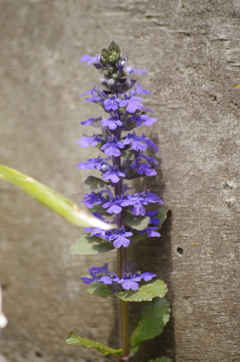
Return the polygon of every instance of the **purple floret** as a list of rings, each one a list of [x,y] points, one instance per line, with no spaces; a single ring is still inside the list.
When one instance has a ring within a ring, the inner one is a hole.
[[[126,145],[127,145],[131,144],[131,148],[136,151],[142,151],[146,150],[147,147],[145,143],[145,137],[141,136],[137,136],[135,132],[135,130],[133,133],[129,133],[123,140],[123,144]]]
[[[142,216],[146,215],[145,209],[143,205],[146,205],[150,203],[158,203],[163,204],[163,202],[156,194],[149,192],[146,189],[145,191],[135,194],[134,193],[132,197],[134,201],[135,200],[134,206],[132,210],[131,210],[134,215],[142,215]]]
[[[126,107],[126,111],[129,113],[135,113],[136,111],[137,110],[142,108],[143,106],[142,102],[141,104],[140,102],[144,99],[140,97],[135,97],[127,96],[125,93],[124,95],[124,99],[119,103],[119,107],[124,108]]]
[[[136,158],[131,164],[129,167],[129,170],[135,170],[140,174],[146,173],[144,174],[147,176],[153,176],[157,175],[157,174],[156,170],[152,169],[150,165],[146,163],[143,163],[139,162],[139,158]]]
[[[124,228],[124,226],[123,225],[120,229],[116,229],[115,233],[112,234],[109,239],[111,241],[113,241],[113,244],[115,248],[119,248],[122,246],[124,247],[128,247],[130,243],[130,241],[128,238],[128,237],[133,235],[133,233],[131,232],[126,232]]]
[[[123,143],[117,141],[117,140],[116,136],[112,137],[108,137],[108,142],[104,144],[101,148],[108,156],[113,156],[118,157],[121,155],[121,151],[118,149],[121,149],[125,147]]]
[[[133,206],[136,201],[136,197],[135,194],[131,195],[125,194],[126,195],[122,195],[114,197],[113,197],[106,203],[101,206],[104,208],[108,208],[107,211],[107,212],[112,214],[113,213],[117,214],[121,212],[123,207]]]
[[[113,110],[111,111],[116,111],[119,107],[119,102],[122,100],[118,98],[117,99],[115,95],[109,95],[107,99],[105,99],[103,103],[105,110],[109,111]]]
[[[128,119],[128,123],[129,122],[135,121],[137,126],[138,126],[138,127],[142,125],[143,122],[145,126],[150,126],[157,121],[157,118],[150,118],[149,116],[145,115],[136,115],[132,116],[132,117]]]
[[[142,275],[140,271],[136,271],[133,276],[132,273],[126,273],[124,274],[124,278],[119,280],[119,283],[122,283],[122,287],[126,290],[132,289],[133,290],[137,290],[139,287],[138,282],[140,282],[142,278],[145,281],[149,281],[154,277],[157,275],[149,272],[142,273]]]
[[[141,95],[144,94],[150,95],[150,92],[146,89],[142,89],[140,84],[139,83],[137,84],[136,85],[133,90],[130,91],[131,96],[135,96],[137,94]]]
[[[102,207],[105,208],[109,208],[106,211],[111,214],[118,214],[122,211],[122,207],[120,205],[122,201],[121,197],[120,196],[116,196],[118,197],[113,198],[109,201],[103,204]]]
[[[149,148],[152,147],[157,153],[159,150],[159,149],[152,140],[147,137],[143,134],[142,135],[143,138],[144,136],[145,142]]]
[[[110,117],[105,119],[102,119],[101,123],[103,127],[107,127],[111,130],[113,130],[117,128],[118,126],[122,126],[122,122],[119,120],[118,115],[110,115]]]
[[[77,61],[87,61],[87,65],[86,63],[87,66],[93,63],[100,63],[100,55],[96,55],[95,57],[92,57],[88,55],[83,55],[82,58],[81,58]]]
[[[120,179],[120,177],[125,177],[126,175],[122,172],[118,170],[118,166],[112,167],[113,166],[109,166],[109,170],[102,175],[102,176],[105,180],[109,180],[113,183],[117,183]]]
[[[99,136],[94,134],[93,137],[87,137],[83,136],[82,140],[79,140],[77,143],[81,145],[81,146],[85,148],[85,147],[89,147],[90,145],[95,146],[96,146],[100,143],[104,143],[104,140],[100,137]]]
[[[91,208],[95,205],[93,204],[100,204],[105,203],[107,199],[100,194],[102,193],[97,193],[92,191],[91,194],[88,194],[86,193],[82,201],[86,206],[87,208]]]
[[[146,73],[148,73],[148,71],[143,69],[138,69],[131,67],[133,66],[128,65],[126,68],[126,72],[129,74],[136,73],[138,73],[142,75]]]
[[[99,156],[96,158],[90,159],[84,162],[79,162],[78,164],[78,168],[81,169],[94,169],[101,170],[102,166],[105,165],[109,165],[104,161],[107,159],[102,158]]]
[[[99,122],[97,121],[101,121],[102,118],[100,117],[96,118],[90,118],[84,121],[80,122],[81,124],[86,126],[90,125],[94,125],[92,124]]]

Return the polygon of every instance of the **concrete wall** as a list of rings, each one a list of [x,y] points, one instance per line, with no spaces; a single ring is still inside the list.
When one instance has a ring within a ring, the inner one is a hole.
[[[172,304],[172,319],[162,336],[143,346],[139,357],[133,361],[144,362],[162,355],[172,357],[175,362],[235,362],[240,360],[239,335],[239,277],[237,268],[239,259],[239,122],[240,88],[236,87],[240,80],[239,74],[240,60],[240,1],[180,0],[123,1],[109,0],[0,0],[0,45],[1,49],[0,68],[1,79],[0,98],[1,121],[0,144],[1,163],[17,169],[37,179],[79,203],[82,197],[81,182],[89,174],[78,171],[76,163],[87,158],[90,151],[81,149],[76,143],[84,131],[91,133],[79,125],[79,121],[98,114],[98,108],[77,97],[98,82],[99,74],[77,61],[83,54],[96,54],[114,39],[122,49],[131,51],[131,63],[138,68],[148,68],[149,74],[139,80],[153,93],[146,104],[155,110],[159,123],[145,132],[160,146],[158,177],[146,182],[153,192],[160,194],[173,213],[165,226],[160,240],[150,240],[133,248],[137,265],[144,270],[156,271],[170,285],[168,298]],[[4,290],[4,308],[10,322],[0,336],[0,351],[11,362],[62,361],[77,362],[109,360],[96,352],[85,349],[66,346],[64,341],[70,331],[117,348],[116,302],[86,295],[79,279],[92,264],[98,266],[107,260],[114,266],[114,254],[90,257],[79,257],[68,254],[68,249],[83,231],[66,223],[16,188],[0,181],[0,241],[0,281]],[[131,308],[133,320],[142,307],[138,305]]]

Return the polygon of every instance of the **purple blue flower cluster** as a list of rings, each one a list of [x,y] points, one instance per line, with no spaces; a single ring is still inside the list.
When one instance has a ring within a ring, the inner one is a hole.
[[[108,265],[107,263],[102,267],[92,267],[88,270],[91,277],[85,277],[79,278],[86,284],[90,284],[94,282],[99,282],[107,285],[112,292],[120,292],[124,290],[136,290],[140,287],[138,283],[142,280],[146,282],[151,280],[157,275],[149,272],[142,273],[139,271],[134,272],[134,274],[130,272],[131,273],[125,273],[123,278],[118,278],[116,274],[108,270]]]
[[[108,115],[93,117],[81,122],[82,125],[89,125],[102,130],[99,134],[94,134],[90,136],[85,136],[77,142],[83,147],[96,146],[105,156],[99,156],[78,164],[79,169],[95,169],[101,172],[101,183],[106,185],[102,190],[91,188],[92,193],[86,193],[82,201],[95,215],[103,220],[107,216],[113,216],[113,223],[117,223],[117,227],[107,231],[96,228],[85,228],[91,237],[96,236],[112,244],[116,248],[127,248],[136,234],[152,237],[160,236],[158,231],[159,227],[158,211],[150,211],[149,204],[163,204],[162,200],[156,195],[148,190],[131,194],[127,192],[129,188],[124,181],[143,176],[155,176],[157,161],[152,157],[142,154],[149,148],[158,151],[156,144],[143,133],[138,136],[134,129],[143,126],[150,126],[157,122],[156,118],[149,117],[146,113],[152,113],[152,111],[144,106],[144,100],[142,96],[151,94],[147,89],[142,89],[141,85],[131,78],[132,73],[145,74],[146,70],[136,69],[128,64],[128,60],[121,52],[117,44],[113,41],[108,48],[102,50],[102,54],[94,56],[84,55],[79,61],[86,61],[88,65],[93,64],[102,74],[101,83],[86,92],[82,96],[88,95],[85,99],[98,105]],[[156,274],[137,272],[133,273],[125,273],[123,278],[118,278],[116,274],[109,272],[106,264],[101,268],[94,267],[89,269],[91,278],[80,278],[87,284],[97,281],[111,286],[112,290],[130,289],[137,290],[139,280],[149,281]],[[143,219],[148,220],[148,225],[143,230],[139,231],[139,227],[134,228],[134,223],[129,222],[126,213],[137,220]]]

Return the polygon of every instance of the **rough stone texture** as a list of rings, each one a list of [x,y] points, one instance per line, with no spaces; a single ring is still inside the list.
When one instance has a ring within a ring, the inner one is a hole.
[[[144,86],[152,90],[152,99],[146,104],[153,108],[159,119],[158,125],[145,131],[160,145],[158,177],[151,181],[136,182],[136,187],[147,186],[164,198],[172,213],[163,230],[162,240],[151,240],[133,249],[141,269],[156,271],[169,285],[169,299],[172,304],[172,319],[162,336],[144,344],[138,357],[134,361],[142,362],[164,355],[173,358],[173,362],[236,362],[240,360],[239,331],[239,277],[236,272],[239,255],[239,100],[240,34],[240,4],[238,0],[227,1],[219,0],[157,0],[153,1],[79,0],[0,0],[1,44],[0,72],[1,76],[0,102],[1,116],[0,150],[1,162],[32,176],[67,196],[80,202],[82,195],[80,183],[88,174],[79,172],[76,167],[77,162],[95,154],[93,150],[81,150],[76,144],[83,131],[78,122],[98,113],[97,109],[77,97],[98,81],[98,73],[76,61],[83,54],[95,54],[114,39],[123,49],[130,50],[134,67],[149,69],[149,75],[143,79]],[[0,352],[12,362],[60,361],[79,362],[109,360],[93,351],[66,346],[64,341],[71,330],[117,348],[116,305],[110,300],[104,300],[86,295],[79,279],[91,265],[101,265],[103,257],[79,257],[68,254],[67,250],[81,233],[79,229],[69,225],[20,191],[5,182],[0,182],[1,230],[0,281],[4,289],[4,309],[9,319],[9,325],[0,336]],[[141,308],[140,304],[130,310],[134,319]],[[114,264],[114,254],[110,253],[106,258]]]

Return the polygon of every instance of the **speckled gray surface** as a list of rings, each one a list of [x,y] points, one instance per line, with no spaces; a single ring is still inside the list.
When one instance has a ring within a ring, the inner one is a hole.
[[[114,40],[124,49],[131,51],[131,63],[138,68],[148,68],[149,74],[139,80],[153,93],[146,105],[154,109],[160,123],[144,131],[160,146],[158,176],[135,186],[150,186],[151,190],[161,195],[173,214],[166,224],[160,240],[150,240],[133,248],[140,268],[157,272],[169,285],[169,298],[172,304],[172,320],[162,336],[143,346],[139,357],[132,360],[142,362],[164,355],[173,358],[174,362],[236,362],[240,360],[239,335],[239,275],[238,271],[240,230],[239,225],[239,121],[240,89],[235,86],[239,83],[240,51],[239,1],[176,1],[58,0],[0,0],[1,46],[0,71],[1,86],[0,91],[0,147],[1,163],[20,170],[79,202],[83,194],[79,186],[87,174],[79,171],[76,166],[78,162],[96,154],[95,150],[81,149],[76,143],[83,133],[92,133],[79,125],[79,121],[98,114],[98,109],[77,96],[98,82],[98,73],[76,61],[84,54],[94,54]],[[93,351],[66,346],[64,341],[71,330],[117,348],[116,305],[110,300],[104,300],[86,295],[79,279],[91,265],[101,265],[103,256],[79,257],[68,254],[67,250],[83,231],[66,223],[23,193],[7,183],[0,182],[0,281],[4,289],[4,309],[9,319],[9,326],[0,334],[0,351],[11,362],[61,361],[76,362],[101,361],[108,360]],[[133,320],[141,307],[131,308]],[[114,265],[114,253],[107,255],[110,264]]]

